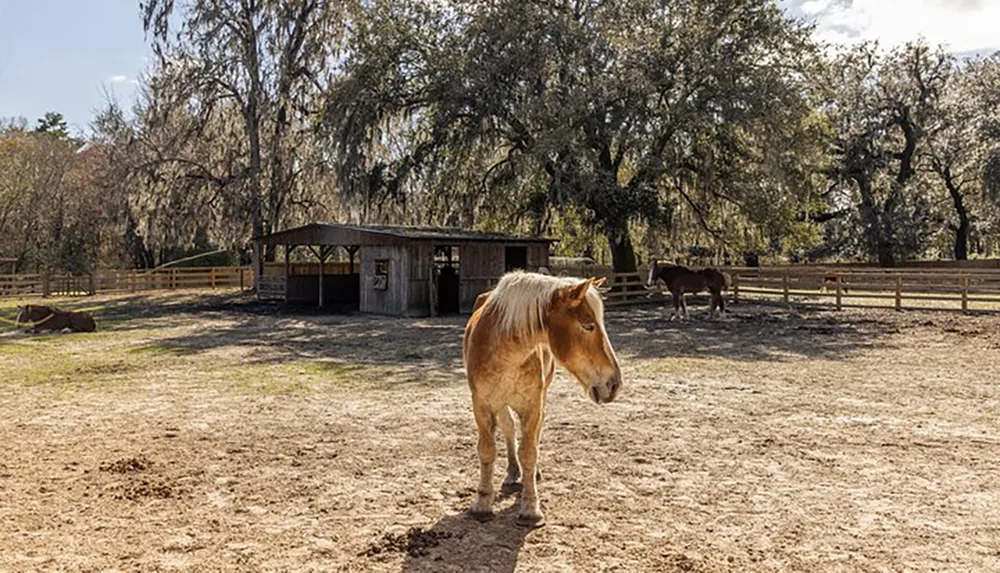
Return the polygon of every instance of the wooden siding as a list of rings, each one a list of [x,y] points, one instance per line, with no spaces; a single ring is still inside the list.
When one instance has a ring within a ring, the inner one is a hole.
[[[377,314],[400,315],[406,314],[409,288],[409,250],[404,246],[362,246],[359,252],[361,269],[360,292],[360,311]],[[375,273],[375,260],[384,259],[389,261],[388,289],[384,291],[374,289],[373,284]]]
[[[410,261],[409,270],[407,308],[406,315],[411,316],[427,316],[431,314],[431,307],[432,297],[436,298],[436,293],[432,292],[434,288],[432,277],[433,257],[434,247],[428,243],[415,243],[408,248]]]
[[[460,312],[471,313],[477,297],[482,293],[490,290],[498,278],[504,274],[505,267],[504,254],[505,244],[465,244],[460,247],[461,266],[460,271]]]
[[[545,244],[532,244],[528,246],[528,260],[529,270],[536,271],[541,267],[549,267],[549,247]]]

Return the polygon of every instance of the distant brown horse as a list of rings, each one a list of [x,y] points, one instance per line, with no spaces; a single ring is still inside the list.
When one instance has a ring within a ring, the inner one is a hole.
[[[844,285],[845,284],[842,277],[838,274],[831,274],[824,274],[823,279],[821,282],[821,290],[825,291],[830,290],[836,290],[839,283],[841,292],[846,293],[849,291]]]
[[[670,320],[680,317],[686,319],[688,315],[684,294],[689,293],[695,294],[707,289],[711,296],[711,302],[710,315],[714,317],[717,307],[720,315],[725,311],[725,300],[722,293],[729,286],[729,276],[713,268],[706,268],[696,271],[684,266],[661,262],[654,259],[651,266],[647,283],[648,288],[654,287],[657,280],[663,280],[672,296],[674,304],[674,312]]]
[[[19,308],[19,313],[16,318],[15,322],[18,327],[22,324],[32,327],[30,331],[36,333],[44,330],[59,331],[67,329],[77,332],[95,332],[97,323],[89,313],[82,311],[65,311],[40,305],[26,305]]]

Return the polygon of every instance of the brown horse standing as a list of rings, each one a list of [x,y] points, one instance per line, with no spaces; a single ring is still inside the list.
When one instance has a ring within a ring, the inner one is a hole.
[[[491,292],[480,296],[466,327],[463,343],[463,355],[472,396],[473,413],[478,427],[478,453],[480,461],[480,476],[477,496],[470,509],[471,515],[482,522],[491,518],[494,498],[493,471],[496,456],[495,429],[499,426],[505,438],[508,462],[504,490],[515,490],[523,476],[523,486],[517,523],[523,526],[538,526],[544,522],[536,491],[538,444],[543,421],[546,393],[558,364],[570,372],[594,402],[599,404],[613,402],[621,386],[621,370],[603,324],[603,303],[597,288],[604,279],[572,279],[515,271],[505,275]],[[518,415],[522,428],[521,442],[518,448],[511,410]]]
[[[654,287],[657,280],[663,280],[671,294],[674,304],[674,312],[670,320],[680,317],[689,318],[684,293],[696,294],[707,289],[711,296],[711,302],[710,315],[714,317],[717,307],[720,315],[725,311],[725,300],[722,294],[729,284],[729,279],[727,275],[714,268],[706,268],[696,271],[684,266],[667,263],[661,263],[654,259],[651,266],[647,283],[648,288]]]

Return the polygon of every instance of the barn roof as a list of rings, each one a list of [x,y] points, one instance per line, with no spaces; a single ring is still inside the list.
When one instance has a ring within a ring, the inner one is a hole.
[[[269,245],[307,245],[366,245],[397,244],[416,241],[441,243],[446,242],[549,243],[556,242],[552,238],[466,230],[457,228],[439,227],[421,227],[378,225],[356,225],[318,222],[258,237],[253,239]]]

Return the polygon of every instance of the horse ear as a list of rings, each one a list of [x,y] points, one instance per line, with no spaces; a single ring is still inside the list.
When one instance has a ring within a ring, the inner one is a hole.
[[[574,301],[583,300],[592,282],[588,279],[576,285],[568,287],[565,287],[564,295],[566,300]]]

